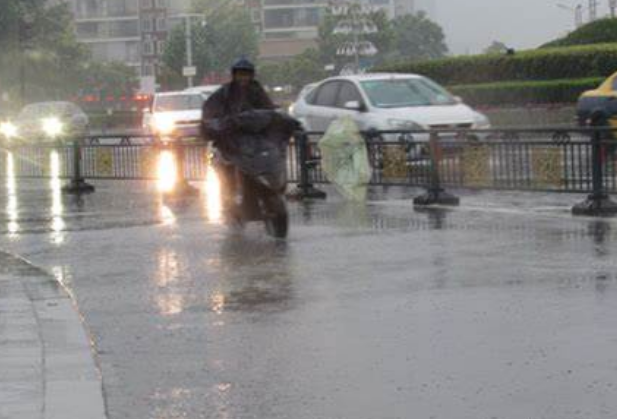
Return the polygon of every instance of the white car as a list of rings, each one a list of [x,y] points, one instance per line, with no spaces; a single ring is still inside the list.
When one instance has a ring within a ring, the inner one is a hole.
[[[204,101],[207,99],[208,95],[198,92],[177,91],[173,92],[158,93],[154,95],[152,106],[144,115],[142,124],[145,131],[157,135],[172,137],[179,137],[194,136],[198,135],[202,116],[202,109]]]
[[[413,74],[382,74],[384,73],[334,77],[327,79],[307,89],[290,108],[290,113],[296,118],[300,120],[308,131],[326,131],[332,121],[343,116],[351,116],[357,123],[361,130],[417,130],[440,129],[483,129],[490,128],[490,123],[487,117],[464,104],[460,99],[453,96],[436,83],[422,76]]]
[[[22,140],[31,142],[48,141],[57,140],[62,138],[66,139],[86,135],[88,131],[89,119],[80,107],[70,102],[40,102],[27,105],[21,110],[14,122],[7,122],[2,124],[2,130],[5,136],[10,137],[16,137]]]
[[[198,86],[185,89],[184,92],[191,93],[199,93],[203,95],[207,98],[211,96],[214,93],[220,88],[221,88],[221,85],[204,85],[202,86]]]

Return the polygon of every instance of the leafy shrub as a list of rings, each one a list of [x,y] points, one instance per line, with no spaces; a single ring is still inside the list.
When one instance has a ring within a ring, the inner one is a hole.
[[[581,93],[587,90],[594,89],[602,83],[603,78],[584,78],[582,79],[567,79],[544,81],[517,81],[451,86],[450,91],[454,94],[460,96],[470,105],[481,106],[520,105],[537,104],[570,103],[576,102]]]
[[[492,54],[472,56],[465,56],[420,62],[405,62],[386,65],[374,69],[374,71],[422,74],[442,84],[448,85],[473,84],[506,81],[528,81],[591,78],[589,77],[606,77],[617,71],[617,44],[600,44],[591,46],[579,46],[563,48],[549,48],[519,52],[514,55],[500,55]]]
[[[606,18],[589,23],[568,34],[567,36],[548,43],[542,46],[541,48],[563,47],[579,45],[587,45],[605,43],[617,42],[617,19],[613,18]]]

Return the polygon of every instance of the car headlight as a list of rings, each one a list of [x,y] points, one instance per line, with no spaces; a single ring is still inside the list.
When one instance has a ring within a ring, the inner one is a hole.
[[[17,136],[18,132],[18,129],[16,125],[10,122],[3,122],[1,123],[0,124],[0,135],[4,136],[5,138],[10,139]]]
[[[481,113],[475,111],[473,128],[476,129],[486,129],[491,128],[491,124],[489,119],[488,118],[488,117]]]
[[[50,118],[45,118],[41,121],[42,125],[43,132],[50,137],[54,138],[62,134],[64,130],[64,125],[59,118],[55,117],[48,117]]]
[[[389,128],[394,129],[408,130],[419,131],[423,131],[427,128],[415,122],[407,120],[397,119],[388,119],[388,124]]]
[[[159,114],[153,116],[152,123],[152,128],[156,133],[164,135],[168,135],[172,133],[176,128],[176,124],[174,118],[169,115]]]

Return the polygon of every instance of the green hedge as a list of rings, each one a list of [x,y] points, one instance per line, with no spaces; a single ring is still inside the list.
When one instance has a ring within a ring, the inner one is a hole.
[[[600,45],[532,50],[519,52],[512,56],[493,54],[473,56],[463,56],[423,62],[408,62],[381,66],[372,70],[385,72],[417,73],[429,77],[442,84],[448,85],[471,84],[518,80],[522,81],[539,80],[576,79],[594,77],[606,77],[617,71],[617,44],[600,44]]]
[[[448,89],[454,94],[462,97],[466,103],[476,106],[523,105],[534,104],[575,103],[581,93],[588,90],[597,88],[602,82],[603,78],[586,78],[582,79],[571,79],[543,81],[517,82],[519,81],[453,86]]]
[[[548,43],[542,46],[541,48],[563,47],[579,45],[587,45],[605,43],[617,42],[617,19],[613,18],[606,18],[589,23],[568,34],[567,36]]]

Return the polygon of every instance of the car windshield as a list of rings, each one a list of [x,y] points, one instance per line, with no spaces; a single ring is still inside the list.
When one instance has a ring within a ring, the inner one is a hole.
[[[179,95],[169,95],[156,97],[154,111],[162,112],[167,111],[173,111],[196,110],[201,109],[204,101],[204,96],[197,94],[183,94]]]
[[[426,106],[451,105],[456,104],[456,100],[444,89],[435,83],[427,79],[423,78],[393,79],[383,79],[364,81],[361,84],[369,99],[373,106],[380,108],[396,108]]]

